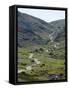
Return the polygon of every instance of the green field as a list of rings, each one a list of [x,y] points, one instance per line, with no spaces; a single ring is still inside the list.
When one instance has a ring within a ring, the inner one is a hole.
[[[36,47],[38,48],[34,47],[31,47],[27,48],[23,47],[19,48],[21,47],[18,47],[18,82],[26,82],[35,81],[50,80],[61,80],[65,79],[65,63],[64,54],[65,56],[64,52],[65,52],[61,44],[59,48],[59,45],[58,48],[54,48],[52,44],[53,43],[49,43],[47,47],[43,46],[44,47],[40,46]]]

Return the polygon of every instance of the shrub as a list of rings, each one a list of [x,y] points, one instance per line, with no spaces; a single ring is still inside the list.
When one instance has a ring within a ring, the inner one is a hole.
[[[44,51],[44,49],[42,48],[38,49],[41,51]]]

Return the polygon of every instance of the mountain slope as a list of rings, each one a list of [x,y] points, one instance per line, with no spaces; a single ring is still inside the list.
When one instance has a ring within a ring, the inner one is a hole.
[[[26,43],[30,42],[30,43],[43,44],[47,43],[49,39],[49,34],[50,34],[54,31],[52,30],[56,30],[58,29],[54,28],[54,26],[49,24],[49,23],[46,22],[38,18],[31,16],[27,14],[18,12],[18,41],[21,46],[25,44],[23,43],[27,44]]]
[[[55,26],[55,27],[59,28],[64,26],[65,28],[65,19],[61,19],[61,20],[52,21],[50,24]]]
[[[30,15],[23,13],[18,12],[18,45],[21,46],[27,46],[25,45],[30,46],[28,45],[32,46],[30,45],[37,45],[35,44],[40,45],[44,45],[48,43],[49,41],[53,41],[60,42],[64,40],[65,38],[65,20],[63,19],[51,22],[52,23],[48,23],[40,19]]]
[[[60,41],[65,39],[65,20],[63,19],[55,21],[54,21],[49,24],[53,25],[56,29],[57,27],[57,31],[54,31],[52,35],[53,37],[55,34],[56,38],[55,36],[55,41]]]

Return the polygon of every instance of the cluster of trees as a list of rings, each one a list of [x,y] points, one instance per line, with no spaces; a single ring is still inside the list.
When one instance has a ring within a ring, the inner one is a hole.
[[[58,58],[63,59],[64,59],[65,56],[63,51],[58,52],[60,51],[53,48],[50,48],[49,53],[50,57],[58,59]]]
[[[42,48],[38,48],[40,49],[35,49],[34,52],[36,52],[40,53],[44,51],[44,49]]]

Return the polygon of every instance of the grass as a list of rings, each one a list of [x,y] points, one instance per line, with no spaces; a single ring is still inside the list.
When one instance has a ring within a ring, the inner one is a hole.
[[[26,48],[18,48],[18,70],[23,69],[25,69],[25,72],[18,74],[18,82],[23,82],[34,81],[38,80],[36,81],[45,80],[49,80],[51,79],[47,76],[44,76],[43,73],[47,72],[49,76],[50,75],[54,75],[52,74],[57,75],[58,75],[62,74],[63,76],[63,78],[60,78],[60,80],[66,78],[64,77],[65,75],[65,63],[64,65],[65,60],[61,58],[60,59],[56,58],[57,59],[50,57],[50,55],[46,52],[45,51],[39,52],[33,52],[34,56],[33,54],[33,58],[37,58],[40,62],[40,64],[38,65],[31,62],[28,58],[31,51],[30,49]],[[26,70],[26,66],[28,66],[31,65],[32,66],[32,70],[29,70],[31,71]]]

